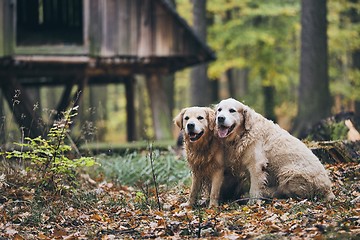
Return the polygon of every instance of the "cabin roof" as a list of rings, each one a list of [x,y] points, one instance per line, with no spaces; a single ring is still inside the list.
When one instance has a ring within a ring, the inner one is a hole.
[[[204,60],[206,61],[216,60],[216,56],[212,49],[206,44],[202,41],[194,31],[188,24],[185,20],[185,19],[181,17],[175,9],[165,0],[160,0],[161,4],[163,4],[167,9],[174,17],[189,33],[202,47],[206,52],[207,54],[207,59]]]

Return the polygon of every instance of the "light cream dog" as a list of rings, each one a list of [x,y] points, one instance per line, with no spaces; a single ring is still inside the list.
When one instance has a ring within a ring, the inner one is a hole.
[[[250,177],[250,203],[254,203],[259,198],[267,196],[274,197],[293,197],[306,198],[323,197],[327,200],[331,200],[335,197],[331,190],[331,182],[323,166],[315,155],[298,139],[289,134],[288,132],[259,114],[249,107],[232,98],[230,98],[220,102],[216,107],[216,129],[218,136],[224,140],[227,147],[227,151],[232,153],[231,160],[232,167],[236,169],[241,169],[245,168],[249,171]]]
[[[231,171],[225,171],[226,169],[224,157],[223,147],[213,132],[215,125],[215,113],[213,109],[205,107],[192,107],[182,109],[181,111],[174,119],[175,124],[184,131],[184,141],[187,160],[192,171],[192,182],[189,200],[186,205],[194,205],[198,195],[201,191],[203,187],[210,192],[210,198],[209,207],[218,206],[219,198],[229,198],[229,196],[232,198],[241,194],[242,187],[239,183],[240,180],[233,175]]]

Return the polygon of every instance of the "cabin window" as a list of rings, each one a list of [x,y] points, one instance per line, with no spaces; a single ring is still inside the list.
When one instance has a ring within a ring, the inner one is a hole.
[[[16,43],[19,46],[57,45],[61,44],[78,45],[83,45],[83,4],[82,0],[17,0]]]

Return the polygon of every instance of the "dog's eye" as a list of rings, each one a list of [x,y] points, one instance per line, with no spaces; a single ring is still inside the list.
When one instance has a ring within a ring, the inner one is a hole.
[[[203,120],[205,118],[201,116],[198,116],[197,119],[199,120]]]
[[[232,113],[236,112],[236,110],[234,109],[230,109],[229,112]]]
[[[218,112],[221,112],[222,110],[222,108],[220,108],[219,107]]]
[[[183,119],[187,121],[188,119],[189,121],[189,117],[187,116]]]

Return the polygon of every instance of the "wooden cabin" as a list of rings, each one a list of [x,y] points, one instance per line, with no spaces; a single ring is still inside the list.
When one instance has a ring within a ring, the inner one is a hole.
[[[64,85],[64,91],[57,108],[58,112],[66,109],[74,98],[73,89],[77,88],[77,96],[81,93],[85,86],[93,84],[122,83],[126,85],[127,113],[127,126],[128,140],[133,140],[135,135],[134,116],[134,74],[144,74],[151,81],[149,93],[159,95],[163,90],[159,81],[159,76],[171,73],[190,66],[209,61],[214,60],[214,55],[207,45],[200,41],[188,25],[165,0],[1,0],[0,5],[0,84],[4,97],[12,110],[19,125],[29,130],[31,136],[41,135],[41,121],[33,121],[39,118],[33,110],[33,102],[25,90],[27,86]],[[17,96],[19,104],[13,107],[16,92],[22,93]],[[160,101],[153,101],[153,104],[165,104]]]

